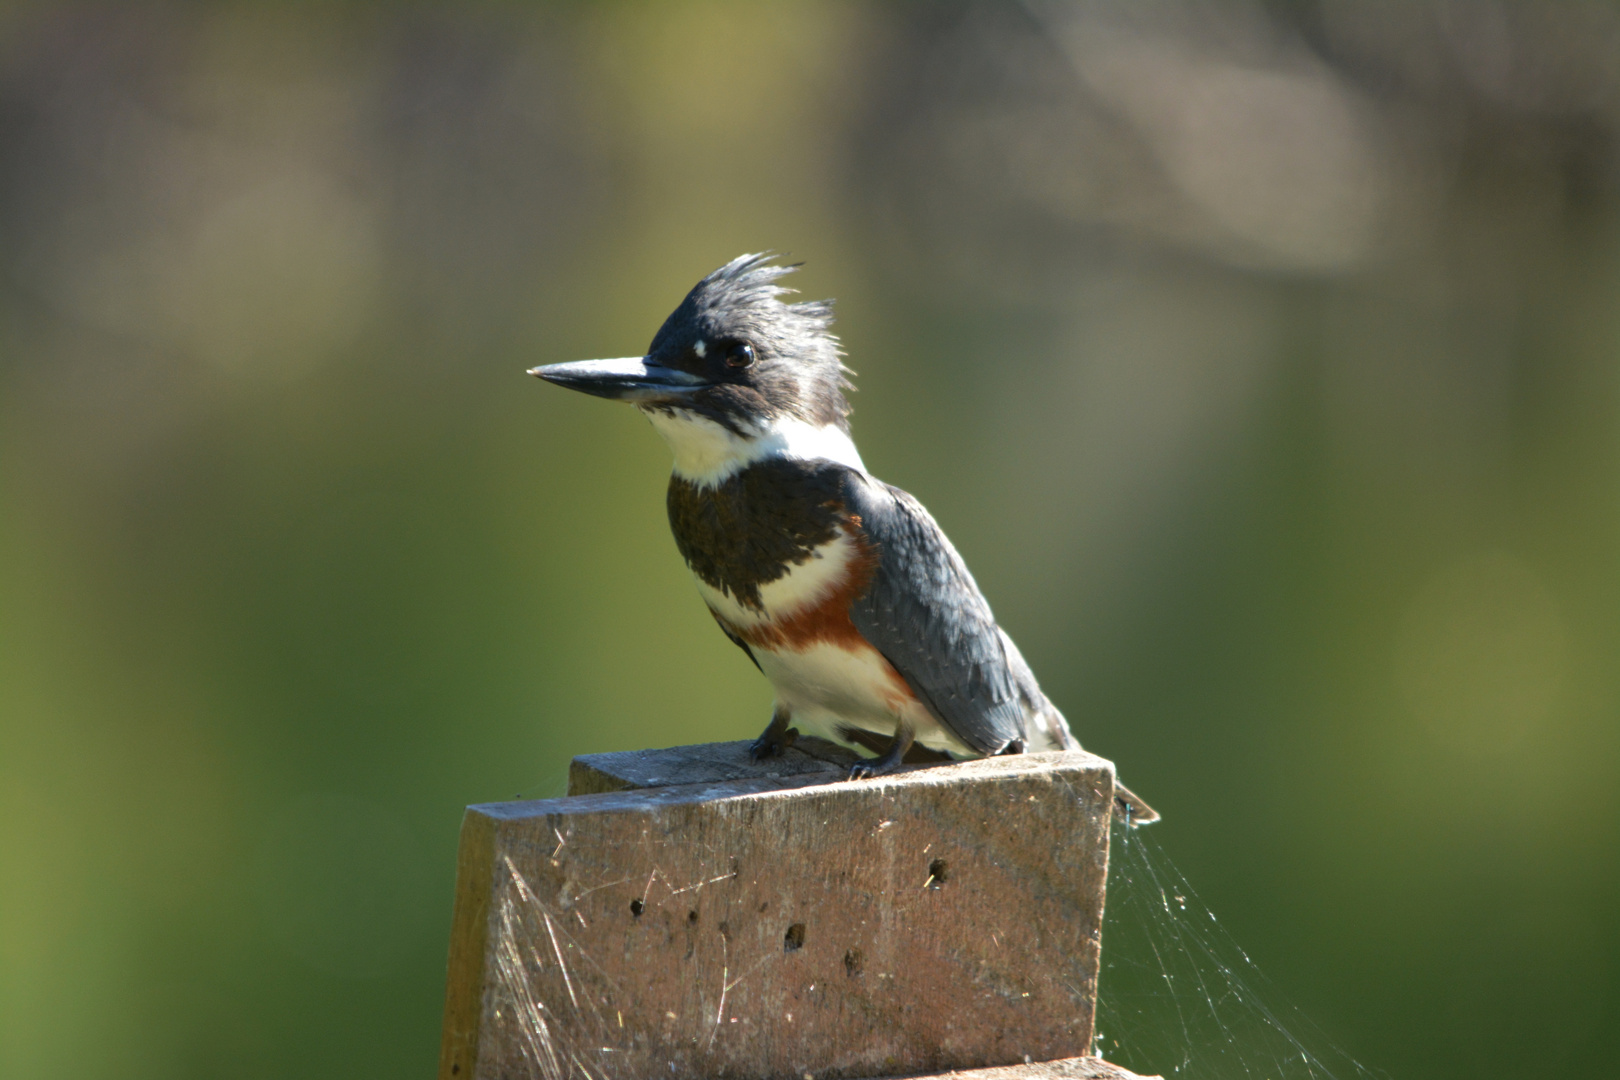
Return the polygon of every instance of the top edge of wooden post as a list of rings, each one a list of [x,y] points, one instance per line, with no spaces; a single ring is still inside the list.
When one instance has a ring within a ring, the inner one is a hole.
[[[674,805],[793,792],[832,784],[869,785],[882,790],[951,785],[973,780],[990,780],[1038,774],[1071,775],[1078,773],[1107,774],[1112,792],[1113,762],[1082,751],[1060,751],[995,757],[946,764],[909,766],[883,776],[847,782],[844,771],[808,771],[788,776],[762,767],[759,775],[704,778],[700,769],[694,767],[674,783],[638,785],[631,784],[549,799],[507,801],[469,806],[467,811],[502,821],[555,814],[574,815],[624,809],[640,810],[655,804]],[[590,767],[611,782],[617,763],[603,759],[634,758],[639,770],[661,750],[594,755]],[[693,748],[672,748],[670,762],[685,757],[675,752]],[[747,747],[747,743],[709,745]]]
[[[744,780],[790,780],[804,778],[816,782],[843,782],[857,755],[835,744],[814,738],[802,738],[781,755],[755,761],[751,755],[751,742],[746,740],[584,755],[572,759],[568,796]],[[970,777],[1008,775],[1057,766],[1114,769],[1113,762],[1086,751],[1078,750],[1003,755],[957,762],[906,765],[887,775],[854,782],[858,783],[909,782],[953,782]]]
[[[821,739],[804,737],[778,755],[760,761],[752,757],[750,741],[734,741],[584,755],[574,758],[570,770],[568,795],[581,795],[613,791],[743,779],[818,776],[841,780],[858,758],[852,751]]]
[[[501,820],[557,813],[597,812],[618,807],[627,793],[641,796],[623,805],[642,807],[650,794],[670,804],[789,791],[835,783],[892,787],[930,786],[1039,773],[1114,772],[1113,762],[1084,751],[1059,751],[999,756],[951,763],[905,766],[885,776],[847,781],[847,761],[854,761],[854,754],[793,751],[758,763],[749,757],[747,740],[650,750],[581,755],[573,760],[567,796],[549,799],[514,800],[468,806],[469,811]]]
[[[859,757],[845,747],[814,737],[802,737],[783,752],[759,762],[753,758],[751,741],[723,742],[577,756],[570,765],[568,796],[751,779],[779,780],[798,777],[813,778],[812,782],[831,782],[844,779]],[[1115,816],[1123,815],[1127,823],[1133,826],[1158,821],[1158,815],[1119,784],[1115,775]],[[1001,756],[981,760],[1007,761],[1014,758],[1100,762],[1112,772],[1113,764],[1084,750]],[[932,763],[907,765],[900,772],[946,769],[966,763]]]

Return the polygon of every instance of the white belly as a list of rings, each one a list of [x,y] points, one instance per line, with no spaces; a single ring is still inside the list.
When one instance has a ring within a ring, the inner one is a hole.
[[[851,650],[844,641],[786,642],[778,635],[775,645],[758,643],[759,636],[769,637],[769,630],[821,605],[845,585],[859,551],[850,535],[841,531],[837,537],[817,549],[781,577],[759,588],[760,608],[747,607],[730,594],[694,577],[700,594],[713,611],[735,631],[756,641],[749,647],[776,691],[778,703],[789,710],[792,725],[803,733],[854,747],[838,730],[845,725],[891,737],[903,721],[912,729],[919,744],[960,758],[979,755],[949,731],[914,696],[904,682],[876,650],[867,647]]]
[[[913,695],[878,652],[869,648],[856,654],[838,644],[818,643],[802,649],[753,649],[761,668],[776,690],[778,704],[788,709],[792,725],[803,733],[854,747],[838,730],[847,725],[888,737],[893,736],[902,721],[911,728],[920,744],[956,757],[979,756],[946,728]]]

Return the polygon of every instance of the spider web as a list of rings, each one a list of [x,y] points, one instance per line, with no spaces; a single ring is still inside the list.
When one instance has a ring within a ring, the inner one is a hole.
[[[1379,1080],[1388,1075],[1362,1065],[1337,1046],[1272,984],[1206,905],[1149,833],[1116,825],[1113,831],[1094,1052],[1116,1064],[1146,1073],[1220,1080]]]

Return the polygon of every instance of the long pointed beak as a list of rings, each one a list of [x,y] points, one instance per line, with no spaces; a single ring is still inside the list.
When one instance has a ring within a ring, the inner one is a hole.
[[[707,381],[690,373],[649,362],[643,357],[622,358],[569,362],[531,368],[529,373],[554,384],[604,398],[633,402],[666,401],[687,395],[707,385]]]

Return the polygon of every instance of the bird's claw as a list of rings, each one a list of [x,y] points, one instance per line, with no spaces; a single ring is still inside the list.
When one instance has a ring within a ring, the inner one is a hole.
[[[750,755],[753,761],[763,761],[768,758],[780,756],[796,741],[799,733],[797,729],[790,727],[780,728],[773,722],[772,726],[759,736],[750,747]]]
[[[894,740],[887,751],[882,756],[872,759],[858,761],[850,768],[848,779],[853,781],[888,774],[900,767],[914,743],[914,736],[909,728],[901,727],[896,733]]]
[[[847,778],[852,781],[882,776],[893,772],[900,764],[900,760],[889,760],[889,755],[882,758],[860,761],[851,766]]]

